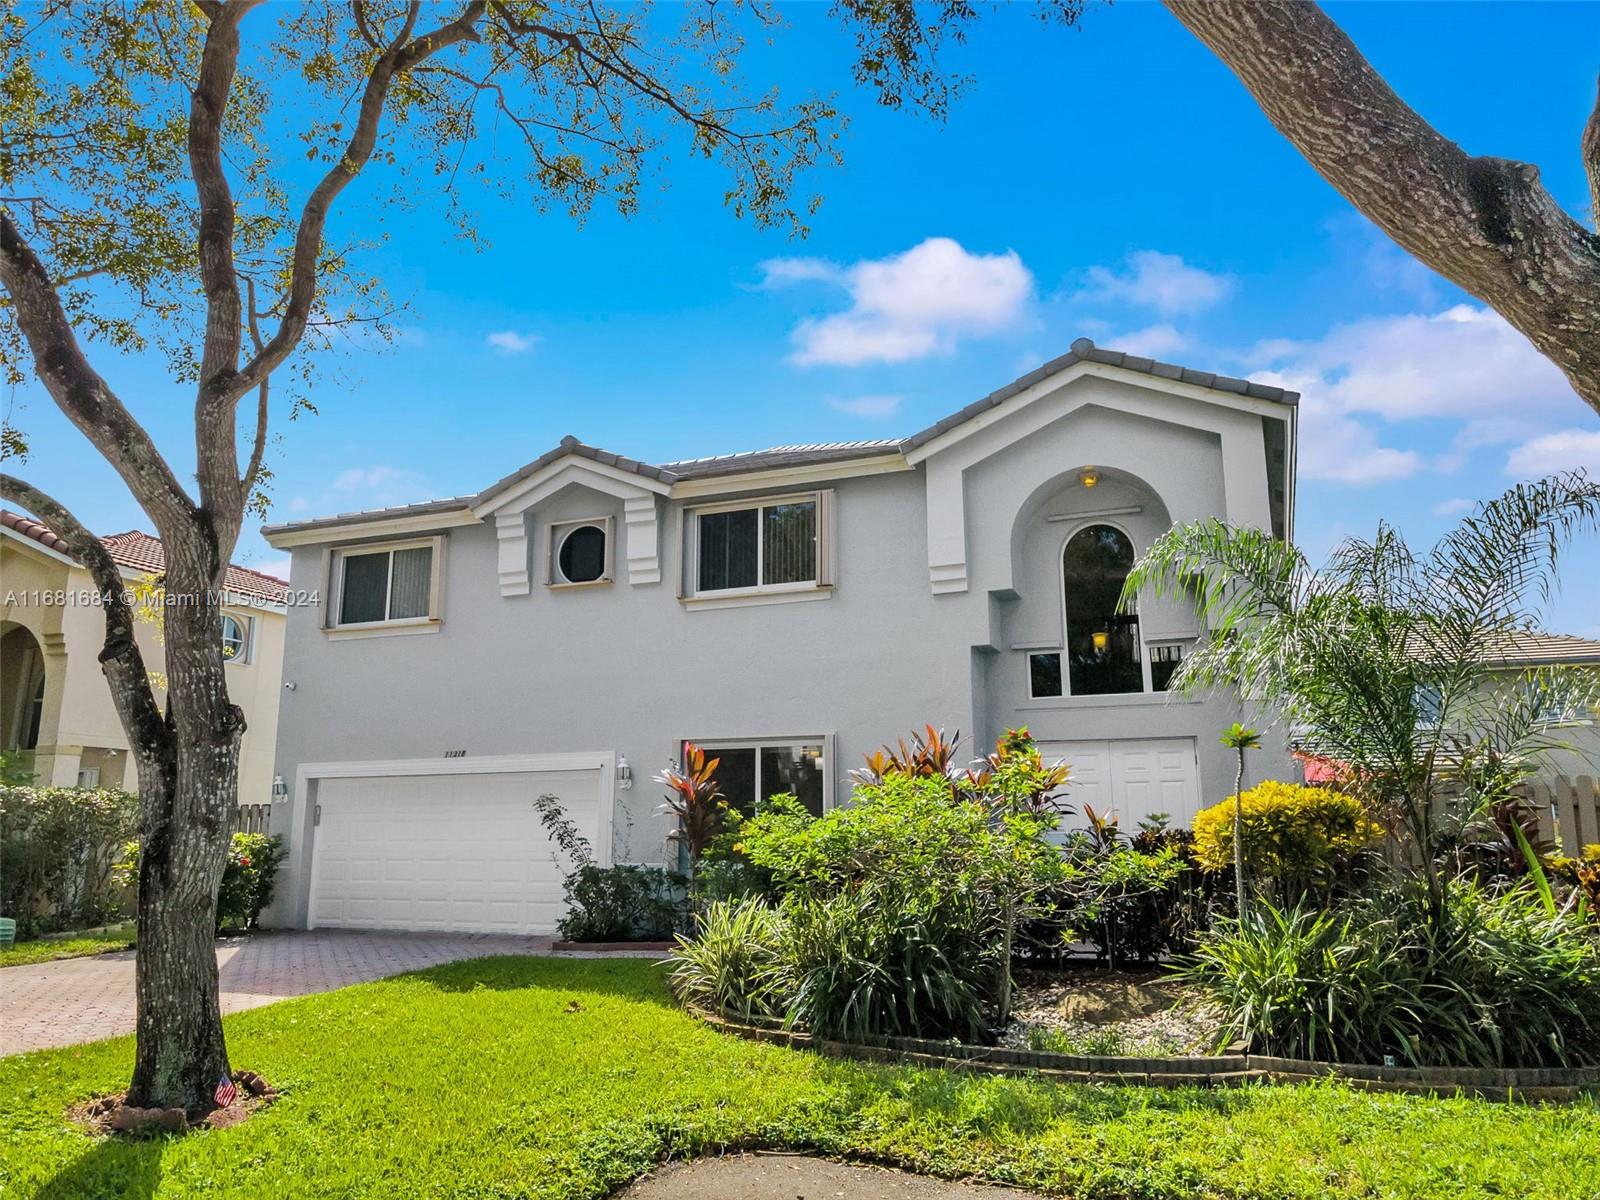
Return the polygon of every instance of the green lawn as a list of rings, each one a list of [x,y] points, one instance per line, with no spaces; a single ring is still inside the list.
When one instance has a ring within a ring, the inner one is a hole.
[[[471,961],[244,1013],[227,1020],[233,1064],[259,1070],[285,1091],[279,1103],[236,1129],[140,1143],[92,1140],[63,1123],[67,1103],[123,1084],[131,1061],[131,1038],[0,1060],[0,1195],[10,1197],[600,1197],[656,1162],[737,1146],[794,1147],[896,1163],[930,1173],[983,1176],[1090,1200],[1219,1197],[1542,1197],[1577,1200],[1600,1197],[1600,1104],[1542,1108],[1366,1095],[1330,1085],[1197,1092],[1081,1087],[840,1062],[718,1035],[675,1010],[662,987],[658,964],[630,961],[503,958]]]
[[[81,957],[129,948],[135,943],[136,925],[129,923],[103,932],[65,938],[40,939],[21,942],[0,949],[0,967],[24,965],[62,959]]]

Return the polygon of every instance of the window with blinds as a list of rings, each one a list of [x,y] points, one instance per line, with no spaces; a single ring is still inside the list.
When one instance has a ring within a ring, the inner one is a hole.
[[[690,580],[692,595],[739,592],[781,591],[826,586],[829,582],[824,541],[825,515],[829,493],[811,493],[799,496],[700,510],[693,513],[691,547],[694,565]]]
[[[336,627],[422,620],[434,615],[434,574],[435,544],[431,541],[339,551]]]

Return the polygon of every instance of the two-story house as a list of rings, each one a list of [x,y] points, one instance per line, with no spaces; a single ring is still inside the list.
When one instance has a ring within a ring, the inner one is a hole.
[[[94,580],[49,527],[20,514],[0,509],[0,749],[15,752],[41,785],[137,788],[136,770],[129,763],[128,744],[98,657],[105,641],[105,623]],[[240,748],[239,802],[259,823],[270,810],[286,610],[285,582],[244,566],[229,565],[224,580],[222,646],[230,698],[244,710],[247,726]],[[138,530],[101,538],[131,592],[158,581],[166,566],[161,541]],[[164,659],[158,610],[143,605],[134,630],[161,702]]]
[[[1181,823],[1231,790],[1233,765],[1217,734],[1242,713],[1232,698],[1184,699],[1166,693],[1167,680],[1201,630],[1189,603],[1148,599],[1127,615],[1115,603],[1134,558],[1173,523],[1212,516],[1292,535],[1296,396],[1283,390],[1104,350],[1082,339],[1066,354],[908,439],[810,445],[651,465],[568,439],[475,495],[268,527],[268,541],[292,552],[291,588],[320,602],[290,609],[277,769],[293,782],[286,815],[272,824],[293,843],[275,917],[292,925],[527,931],[551,930],[561,910],[560,872],[530,802],[538,794],[559,794],[604,861],[666,861],[669,827],[653,775],[693,740],[721,759],[718,778],[733,803],[790,791],[818,812],[847,798],[847,772],[879,745],[928,723],[963,732],[976,756],[1007,726],[1029,725],[1048,756],[1071,761],[1073,802],[1135,820],[1162,811]],[[1259,760],[1262,769],[1292,770],[1280,747]]]

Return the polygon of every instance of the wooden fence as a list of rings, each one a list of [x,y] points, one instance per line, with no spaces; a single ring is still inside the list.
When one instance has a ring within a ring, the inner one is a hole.
[[[1566,856],[1577,856],[1583,846],[1600,843],[1600,781],[1590,776],[1557,776],[1532,782],[1527,787],[1529,802],[1538,811],[1541,839]]]
[[[244,804],[237,807],[235,831],[245,833],[258,833],[265,834],[270,832],[271,804]]]

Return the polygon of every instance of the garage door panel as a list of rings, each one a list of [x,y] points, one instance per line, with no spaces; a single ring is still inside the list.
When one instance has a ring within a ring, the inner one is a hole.
[[[1045,761],[1066,760],[1073,772],[1067,798],[1080,816],[1069,820],[1068,827],[1085,825],[1081,817],[1085,808],[1093,808],[1098,815],[1113,815],[1125,833],[1134,833],[1140,821],[1164,812],[1175,826],[1188,827],[1199,809],[1198,769],[1193,739],[1121,739],[1040,743],[1039,749]]]
[[[322,819],[317,827],[310,916],[316,926],[511,932],[552,932],[565,907],[559,859],[537,816],[533,802],[541,794],[555,794],[579,828],[600,848],[600,773],[597,769],[322,779],[317,790]]]

